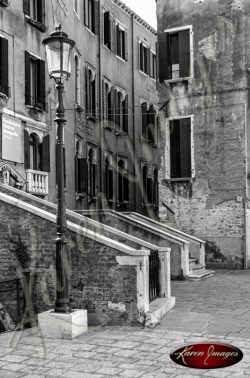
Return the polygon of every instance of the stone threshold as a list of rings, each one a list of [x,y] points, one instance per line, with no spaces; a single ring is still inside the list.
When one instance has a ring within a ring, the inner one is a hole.
[[[162,321],[161,320],[166,314],[168,312],[175,306],[175,297],[171,297],[167,298],[158,298],[152,302],[151,302],[149,306],[149,310],[146,314],[145,325],[145,327],[152,328],[153,328],[158,324]]]

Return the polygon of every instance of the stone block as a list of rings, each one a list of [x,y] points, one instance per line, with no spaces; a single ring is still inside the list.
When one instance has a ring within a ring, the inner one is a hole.
[[[38,326],[43,336],[48,338],[63,339],[73,339],[88,331],[87,310],[74,310],[72,313],[68,314],[55,313],[53,309],[45,312],[38,314]]]

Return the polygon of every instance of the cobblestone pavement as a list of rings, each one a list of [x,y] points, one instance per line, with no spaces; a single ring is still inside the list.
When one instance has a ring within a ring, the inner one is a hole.
[[[172,294],[176,296],[177,303],[175,309],[169,312],[160,325],[153,329],[144,329],[140,327],[105,327],[92,329],[87,333],[72,341],[66,340],[43,339],[36,328],[13,333],[5,333],[0,335],[0,378],[28,377],[32,378],[43,377],[85,378],[118,377],[146,378],[177,377],[250,377],[250,272],[217,271],[215,276],[201,282],[172,282]],[[169,357],[170,351],[185,343],[202,341],[213,340],[229,343],[240,348],[244,353],[244,357],[241,362],[228,368],[209,370],[190,369],[174,364]]]

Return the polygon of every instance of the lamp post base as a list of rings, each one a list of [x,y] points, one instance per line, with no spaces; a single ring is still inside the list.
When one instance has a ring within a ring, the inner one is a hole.
[[[38,314],[38,326],[43,336],[48,338],[61,339],[73,339],[88,331],[87,310],[81,310],[77,309],[70,313],[69,314],[57,313],[53,310],[51,310]]]

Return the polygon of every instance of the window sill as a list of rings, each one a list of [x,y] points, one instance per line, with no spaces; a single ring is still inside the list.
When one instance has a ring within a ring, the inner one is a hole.
[[[180,82],[186,82],[191,83],[193,78],[194,77],[189,76],[191,77],[186,77],[171,79],[164,80],[165,83],[168,84],[174,84]]]
[[[76,193],[76,200],[79,200],[85,198],[86,194],[84,193]]]
[[[94,37],[95,37],[95,33],[90,29],[88,29],[90,28],[86,26],[86,30]]]
[[[111,131],[115,128],[114,127],[107,123],[104,123],[103,127],[105,128],[103,129],[106,129],[110,131]]]
[[[117,201],[117,206],[119,207],[124,205],[128,205],[130,203],[127,201],[123,201],[121,202]]]
[[[46,30],[46,29],[45,25],[43,25],[39,22],[31,18],[30,16],[26,15],[25,16],[26,22],[30,24],[42,32],[45,32]]]
[[[125,63],[126,62],[125,58],[122,57],[118,55],[116,55],[116,58]]]
[[[153,204],[149,203],[143,203],[141,204],[142,208],[149,208],[153,207]]]
[[[143,71],[142,71],[139,69],[139,72],[146,77],[149,75],[145,72]]]
[[[2,98],[6,100],[10,99],[9,98],[8,95],[7,95],[4,93],[0,92],[0,98]]]
[[[110,49],[107,45],[103,44],[103,46],[110,54],[112,52],[111,47]]]
[[[119,135],[123,136],[128,137],[128,132],[126,132],[122,130],[116,130],[116,136],[120,136]]]
[[[0,0],[0,6],[7,7],[9,6],[9,1],[8,0],[2,1],[4,0]]]
[[[90,114],[87,114],[87,120],[91,120],[95,122],[97,119],[97,117]]]
[[[165,180],[168,182],[192,182],[192,178],[190,177],[185,177],[183,178],[171,178]]]
[[[75,111],[79,112],[83,112],[83,108],[77,103],[75,103]]]
[[[27,109],[32,110],[35,112],[45,113],[44,109],[41,108],[41,107],[30,105],[25,105]]]

